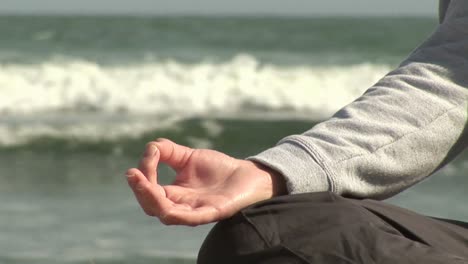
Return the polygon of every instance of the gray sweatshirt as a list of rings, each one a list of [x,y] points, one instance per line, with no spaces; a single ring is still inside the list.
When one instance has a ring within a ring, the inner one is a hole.
[[[281,173],[285,178],[289,193],[296,193],[330,191],[346,196],[380,199],[389,197],[415,184],[433,173],[465,149],[468,144],[468,126],[467,121],[468,103],[468,0],[441,0],[441,23],[430,37],[410,54],[397,68],[386,75],[355,101],[341,109],[330,119],[317,125],[301,135],[292,135],[282,139],[276,146],[248,159],[259,162]]]

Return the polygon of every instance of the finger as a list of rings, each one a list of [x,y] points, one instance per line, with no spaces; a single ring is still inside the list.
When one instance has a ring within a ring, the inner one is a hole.
[[[127,173],[127,180],[129,185],[134,193],[137,200],[141,207],[147,215],[153,216],[160,217],[161,213],[166,211],[172,207],[172,202],[166,198],[165,192],[163,188],[159,185],[155,185],[151,184],[149,180],[144,176],[142,172],[137,169],[130,169]]]
[[[158,148],[160,152],[160,160],[168,165],[177,171],[183,168],[186,164],[194,150],[191,148],[177,144],[167,139],[158,139],[156,142]]]
[[[159,161],[160,153],[157,146],[155,142],[151,142],[146,145],[146,147],[144,153],[140,161],[139,165],[139,169],[143,174],[148,179],[150,183],[155,184],[157,184],[157,168]]]

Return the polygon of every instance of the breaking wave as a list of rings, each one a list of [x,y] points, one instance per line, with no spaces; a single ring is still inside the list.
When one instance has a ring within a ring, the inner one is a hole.
[[[281,117],[320,120],[328,117],[340,108],[359,96],[376,81],[390,70],[390,66],[366,63],[342,66],[281,66],[261,63],[252,55],[240,54],[223,63],[201,62],[194,64],[186,64],[173,60],[149,62],[136,65],[117,66],[101,65],[95,62],[76,59],[53,59],[37,64],[0,64],[0,145],[20,144],[34,138],[44,136],[98,139],[139,134],[158,128],[163,124],[169,125],[175,120],[196,116],[226,116],[238,118],[272,118]]]

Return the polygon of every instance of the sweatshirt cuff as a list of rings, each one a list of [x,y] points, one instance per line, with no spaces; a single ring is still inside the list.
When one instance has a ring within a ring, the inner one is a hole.
[[[291,194],[312,192],[331,191],[330,184],[326,174],[315,158],[313,156],[300,142],[292,141],[286,141],[272,148],[266,150],[254,156],[248,157],[247,159],[260,163],[282,174],[286,182],[288,191]]]

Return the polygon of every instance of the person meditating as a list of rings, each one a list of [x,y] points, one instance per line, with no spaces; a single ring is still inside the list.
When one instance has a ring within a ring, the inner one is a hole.
[[[148,143],[138,168],[129,169],[126,174],[128,182],[145,214],[159,218],[163,224],[194,226],[214,222],[218,222],[207,236],[199,252],[198,263],[461,263],[468,263],[468,224],[457,221],[427,217],[380,201],[398,193],[424,179],[449,162],[458,154],[465,150],[468,144],[467,123],[468,103],[468,0],[443,0],[440,4],[441,23],[430,37],[410,54],[397,68],[385,76],[355,101],[341,109],[331,118],[315,126],[302,134],[285,137],[275,146],[247,159],[237,159],[213,150],[188,148],[164,138]],[[158,183],[157,166],[161,161],[176,170],[176,178],[172,184],[163,186]]]

